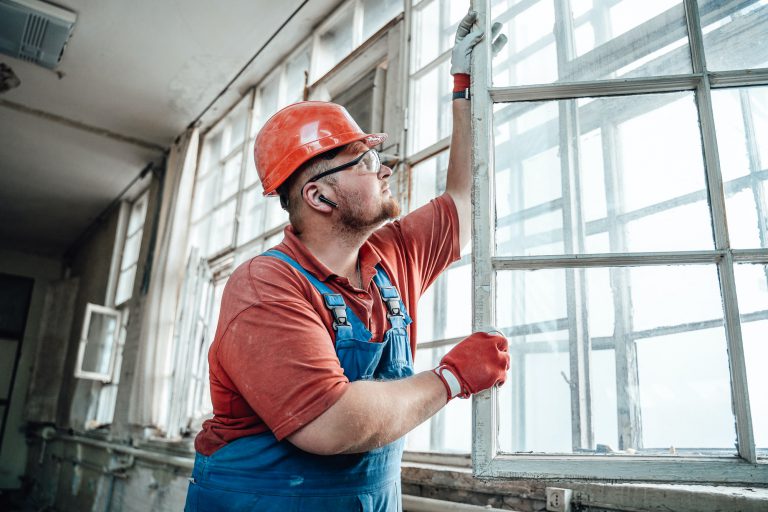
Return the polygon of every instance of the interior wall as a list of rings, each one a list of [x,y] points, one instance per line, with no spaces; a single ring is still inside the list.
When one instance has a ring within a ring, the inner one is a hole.
[[[26,402],[26,395],[39,337],[39,326],[42,314],[46,288],[49,282],[61,276],[62,266],[60,260],[7,250],[0,250],[0,272],[35,279],[21,349],[19,365],[11,396],[11,406],[0,453],[0,489],[17,489],[21,487],[28,453],[24,430],[24,413]]]

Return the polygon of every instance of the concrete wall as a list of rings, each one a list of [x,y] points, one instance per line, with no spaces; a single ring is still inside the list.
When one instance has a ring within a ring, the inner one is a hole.
[[[31,442],[29,471],[34,478],[33,497],[27,501],[38,510],[51,506],[61,512],[73,511],[114,512],[178,511],[183,509],[188,481],[188,471],[119,454],[113,454],[102,448],[63,441],[52,441],[43,445],[42,440],[38,439]]]
[[[27,456],[27,449],[24,432],[24,413],[27,390],[38,342],[39,329],[46,289],[49,282],[61,277],[62,267],[61,262],[55,259],[10,251],[0,249],[0,272],[34,279],[31,301],[22,343],[22,347],[18,370],[11,397],[11,404],[0,456],[0,489],[18,489],[21,485],[20,477],[24,475]]]

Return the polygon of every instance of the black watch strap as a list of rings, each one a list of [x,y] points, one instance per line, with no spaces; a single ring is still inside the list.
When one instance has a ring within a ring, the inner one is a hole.
[[[470,88],[466,88],[466,89],[459,91],[457,91],[453,92],[452,96],[452,100],[461,99],[470,100]]]

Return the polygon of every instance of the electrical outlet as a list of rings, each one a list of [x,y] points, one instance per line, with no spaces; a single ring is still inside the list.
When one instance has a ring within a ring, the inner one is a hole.
[[[552,512],[571,512],[572,490],[569,489],[550,487],[545,488],[546,498],[546,510]]]

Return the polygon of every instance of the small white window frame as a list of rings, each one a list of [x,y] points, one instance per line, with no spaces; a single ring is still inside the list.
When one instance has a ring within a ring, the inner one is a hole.
[[[106,383],[111,382],[113,378],[115,362],[119,345],[119,341],[121,326],[121,313],[119,310],[95,304],[88,303],[86,307],[85,315],[80,339],[74,376],[81,379],[94,380]],[[115,331],[110,348],[109,368],[106,373],[95,372],[84,370],[82,367],[88,342],[87,338],[92,318],[94,313],[111,316],[115,317]]]
[[[768,251],[735,250],[730,248],[725,217],[725,205],[711,100],[711,88],[756,84],[755,71],[730,73],[727,82],[706,70],[702,34],[697,0],[684,0],[693,69],[690,75],[661,78],[596,81],[582,84],[555,84],[544,86],[493,87],[490,54],[490,38],[485,38],[473,52],[472,147],[473,185],[473,331],[485,330],[495,324],[494,277],[496,271],[517,268],[581,267],[598,264],[624,266],[654,263],[660,264],[705,262],[717,264],[724,303],[724,317],[730,360],[732,400],[736,422],[738,457],[680,457],[502,454],[499,449],[498,434],[499,419],[497,388],[492,388],[473,397],[473,474],[480,478],[572,479],[639,481],[698,482],[725,484],[764,484],[768,479],[768,462],[757,458],[751,422],[745,365],[733,268],[734,262],[743,261],[756,262],[768,260]],[[493,131],[493,105],[498,102],[521,101],[658,92],[671,90],[696,90],[714,229],[716,250],[698,253],[657,253],[527,258],[494,256]],[[472,4],[486,33],[490,33],[491,17],[490,0],[473,0]],[[768,82],[768,72],[759,69],[759,82]]]

